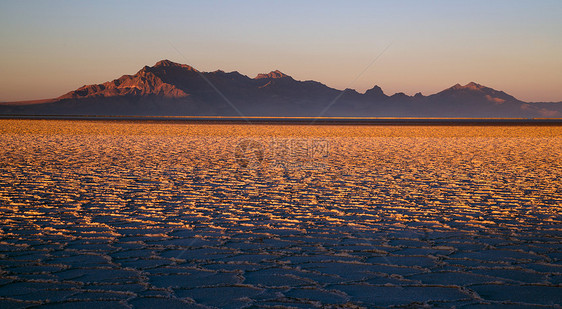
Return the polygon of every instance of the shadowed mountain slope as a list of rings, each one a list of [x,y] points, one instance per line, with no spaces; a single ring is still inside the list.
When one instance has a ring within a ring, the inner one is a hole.
[[[212,116],[272,116],[313,116],[416,117],[562,117],[562,103],[529,103],[523,102],[506,93],[471,82],[463,86],[457,84],[436,94],[424,96],[420,93],[413,96],[400,93],[389,96],[377,85],[362,94],[352,89],[337,90],[315,81],[299,81],[278,70],[251,78],[236,72],[225,72],[220,70],[212,72],[201,72],[190,66],[163,59],[151,67],[147,65],[133,75],[124,75],[117,79],[100,84],[86,85],[54,99],[20,102],[0,103],[0,113],[6,115],[12,114],[59,115],[129,115]]]

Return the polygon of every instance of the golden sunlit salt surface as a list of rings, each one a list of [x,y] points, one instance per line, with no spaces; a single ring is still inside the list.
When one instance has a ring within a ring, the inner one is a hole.
[[[445,307],[512,306],[556,306],[562,302],[562,126],[381,126],[201,125],[167,122],[0,120],[0,307],[65,306],[69,308],[99,307],[258,308],[351,308],[401,305]]]

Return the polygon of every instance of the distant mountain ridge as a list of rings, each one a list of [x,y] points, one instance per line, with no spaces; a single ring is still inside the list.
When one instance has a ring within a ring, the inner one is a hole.
[[[124,75],[117,79],[100,84],[86,85],[54,99],[0,104],[0,114],[9,115],[25,114],[48,115],[145,115],[164,116],[258,116],[303,116],[307,117],[324,116],[407,117],[546,117],[562,117],[562,103],[529,103],[521,101],[506,93],[472,82],[464,86],[457,84],[438,93],[427,96],[418,93],[412,97],[400,92],[389,96],[377,85],[362,94],[352,89],[338,90],[315,81],[298,81],[278,70],[251,78],[235,71],[228,73],[220,70],[212,72],[201,72],[191,66],[162,59],[152,67],[146,66],[133,75]]]

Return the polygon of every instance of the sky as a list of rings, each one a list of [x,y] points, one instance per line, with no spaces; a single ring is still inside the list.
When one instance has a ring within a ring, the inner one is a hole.
[[[237,71],[250,77],[277,69],[299,80],[315,80],[337,89],[353,88],[361,93],[377,84],[389,95],[398,92],[432,94],[458,83],[463,85],[472,81],[506,92],[523,101],[562,101],[562,0],[426,1],[413,0],[351,1],[161,1],[1,0],[0,5],[0,101],[30,100],[56,97],[86,84],[96,84],[115,79],[124,74],[134,74],[145,65],[152,65],[162,59],[188,64],[202,71]]]

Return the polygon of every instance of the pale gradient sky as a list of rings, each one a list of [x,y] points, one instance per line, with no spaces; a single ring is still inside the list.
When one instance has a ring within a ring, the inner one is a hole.
[[[0,5],[0,101],[26,100],[56,97],[85,84],[101,83],[126,74],[134,74],[145,65],[152,65],[162,58],[189,64],[202,71],[235,71],[253,77],[258,73],[279,69],[299,80],[316,80],[338,89],[351,88],[363,92],[377,83],[388,95],[396,92],[432,94],[458,83],[465,84],[472,81],[506,92],[524,101],[562,101],[562,0],[430,1],[113,1],[49,1],[1,0]],[[354,79],[390,44],[386,52],[353,83]]]

